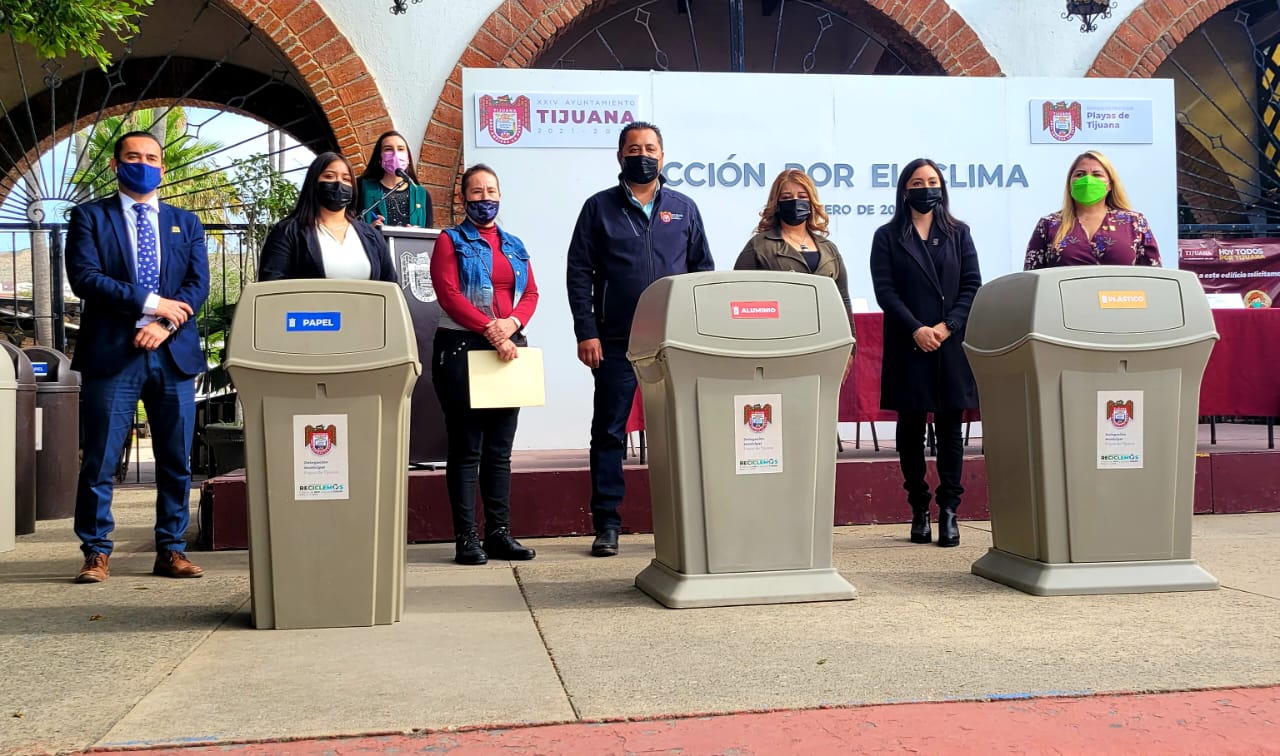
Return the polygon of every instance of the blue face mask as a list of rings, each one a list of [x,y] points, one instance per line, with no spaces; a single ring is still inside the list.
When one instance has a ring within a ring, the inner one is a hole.
[[[117,164],[117,176],[119,181],[126,189],[137,194],[149,194],[157,188],[161,181],[161,172],[158,167],[139,162],[128,163],[122,162]]]
[[[484,226],[492,222],[497,216],[499,209],[499,201],[495,200],[470,200],[465,203],[465,208],[467,216],[477,225]]]

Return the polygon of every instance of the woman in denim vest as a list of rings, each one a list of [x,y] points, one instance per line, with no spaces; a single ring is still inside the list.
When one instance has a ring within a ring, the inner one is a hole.
[[[461,184],[467,219],[443,232],[434,245],[430,274],[442,311],[432,359],[432,380],[445,416],[448,439],[446,483],[451,505],[456,546],[455,562],[470,565],[485,564],[489,557],[512,560],[534,559],[535,551],[520,544],[509,530],[510,457],[518,416],[518,408],[471,409],[468,385],[468,352],[472,350],[496,350],[501,361],[518,359],[517,346],[527,345],[523,332],[537,305],[538,294],[527,252],[521,240],[496,225],[500,196],[499,181],[494,170],[480,163],[464,171]],[[477,532],[475,500],[477,486],[484,505],[484,537],[482,542]]]

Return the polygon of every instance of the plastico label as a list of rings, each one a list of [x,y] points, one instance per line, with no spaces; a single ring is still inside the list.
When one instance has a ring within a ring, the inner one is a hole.
[[[780,317],[780,309],[778,301],[735,301],[730,303],[731,307],[731,317],[735,319],[776,319]]]
[[[1146,292],[1139,290],[1116,291],[1112,290],[1103,290],[1098,292],[1100,308],[1105,309],[1146,309],[1148,305]]]

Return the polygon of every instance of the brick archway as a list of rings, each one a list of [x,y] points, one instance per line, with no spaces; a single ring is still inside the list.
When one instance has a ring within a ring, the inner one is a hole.
[[[1087,74],[1091,77],[1150,77],[1180,43],[1191,33],[1217,13],[1233,4],[1236,0],[1146,0],[1123,20],[1096,57]]]
[[[221,0],[225,6],[262,31],[278,48],[294,67],[327,117],[341,153],[350,159],[358,171],[363,169],[365,152],[382,132],[393,128],[383,97],[361,58],[317,0]]]
[[[461,168],[463,132],[462,68],[529,67],[558,36],[590,11],[591,6],[606,4],[595,0],[506,0],[482,25],[464,51],[445,84],[430,121],[419,154],[419,172],[431,192],[435,208],[452,208],[455,183]],[[947,75],[994,76],[1003,75],[999,64],[966,21],[946,0],[827,0],[840,10],[876,11],[897,34],[919,44]]]

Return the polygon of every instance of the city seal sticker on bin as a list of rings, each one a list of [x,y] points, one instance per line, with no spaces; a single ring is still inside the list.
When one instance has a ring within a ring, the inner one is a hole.
[[[735,395],[734,400],[735,411],[741,422],[736,433],[735,458],[737,475],[780,473],[784,471],[783,460],[782,394],[763,395]]]
[[[296,500],[348,500],[350,495],[350,480],[348,458],[349,440],[347,414],[331,415],[294,415],[294,495]]]
[[[1110,290],[1101,290],[1098,292],[1100,308],[1105,309],[1146,309],[1148,305],[1146,292],[1139,290],[1124,291]]]
[[[335,332],[341,330],[341,312],[287,312],[286,317],[286,332]]]
[[[780,309],[778,301],[731,301],[731,318],[736,319],[776,319],[780,317]]]
[[[1143,408],[1144,391],[1130,390],[1113,391],[1097,391],[1098,415],[1097,444],[1097,469],[1141,469],[1144,465],[1143,419],[1145,415]]]
[[[48,376],[48,363],[42,361],[38,362],[32,361],[31,365],[33,373],[36,377],[44,377]]]

